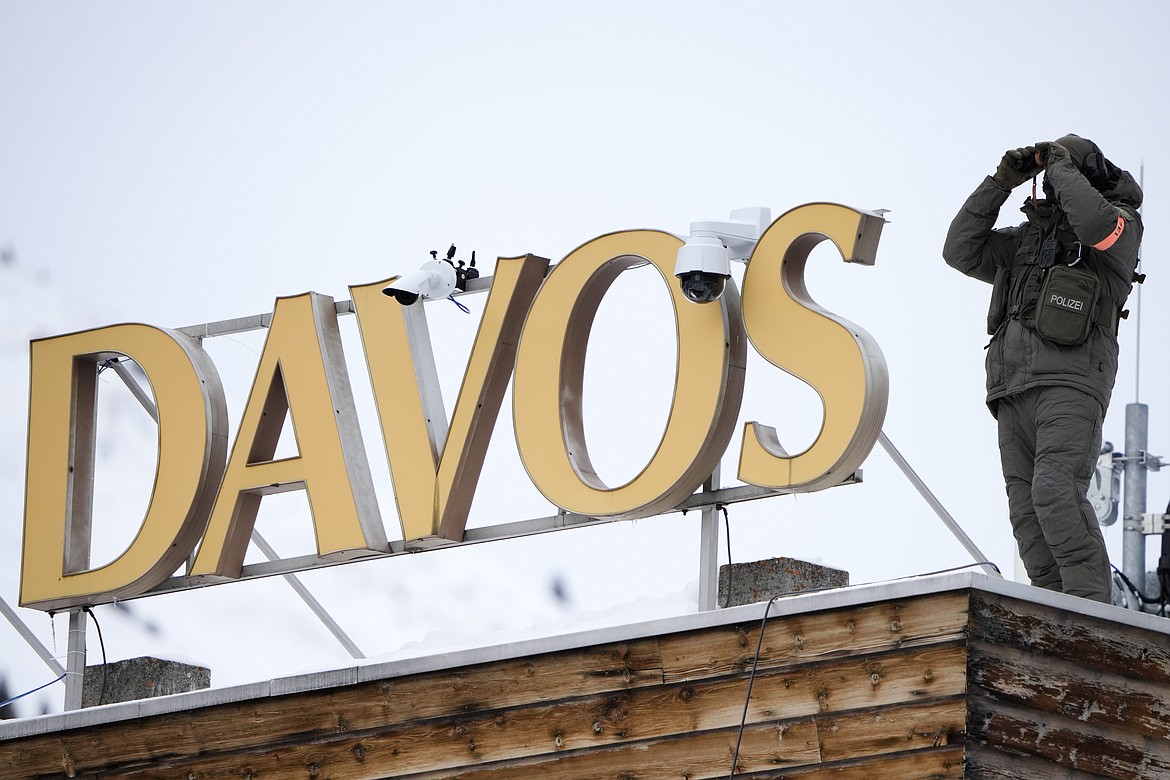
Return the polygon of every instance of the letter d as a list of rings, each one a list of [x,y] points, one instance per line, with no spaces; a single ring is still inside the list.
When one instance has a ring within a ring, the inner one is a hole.
[[[51,611],[137,595],[164,581],[187,560],[203,531],[226,462],[226,404],[219,376],[209,357],[195,341],[173,331],[137,324],[123,324],[30,342],[30,394],[25,514],[20,605]],[[151,500],[137,535],[121,556],[101,568],[89,569],[98,365],[108,357],[128,355],[148,373],[159,417],[158,461]]]

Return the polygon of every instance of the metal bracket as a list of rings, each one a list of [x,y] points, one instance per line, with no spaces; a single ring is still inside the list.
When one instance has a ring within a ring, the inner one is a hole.
[[[1136,455],[1118,455],[1114,457],[1115,461],[1122,463],[1131,462],[1149,471],[1160,471],[1162,467],[1166,465],[1160,456],[1153,455],[1144,450],[1139,450]]]
[[[1138,464],[1143,466],[1150,471],[1160,471],[1164,464],[1160,456],[1151,455],[1143,450],[1141,459]]]
[[[1142,533],[1146,535],[1153,535],[1162,534],[1170,529],[1170,514],[1148,513],[1144,513],[1139,523],[1134,523],[1135,529],[1139,527]]]

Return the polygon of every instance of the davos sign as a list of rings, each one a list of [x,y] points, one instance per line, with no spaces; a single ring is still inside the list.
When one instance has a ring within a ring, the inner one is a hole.
[[[790,455],[765,421],[745,424],[737,478],[764,488],[811,491],[838,485],[860,467],[881,433],[889,381],[882,352],[866,331],[817,305],[805,290],[804,269],[812,248],[828,239],[847,262],[873,265],[884,219],[879,214],[818,202],[793,208],[742,242],[747,263],[741,294],[731,280],[682,276],[683,255],[705,264],[709,252],[738,241],[718,234],[719,223],[694,223],[690,240],[655,230],[622,231],[591,239],[553,266],[535,255],[498,259],[456,404],[448,421],[433,389],[437,381],[422,306],[404,306],[382,293],[397,278],[349,287],[390,470],[402,538],[409,545],[462,542],[472,499],[508,381],[512,381],[515,443],[530,480],[551,503],[567,512],[604,519],[648,517],[675,509],[697,490],[717,466],[732,437],[744,389],[747,341],[771,364],[815,388],[823,404],[823,425],[807,450]],[[145,324],[122,324],[31,341],[27,475],[20,600],[21,606],[57,610],[143,595],[183,569],[192,583],[238,579],[263,496],[298,489],[307,493],[319,557],[340,561],[390,552],[360,432],[333,299],[313,292],[276,299],[250,393],[229,451],[226,401],[217,370],[198,337]],[[597,477],[585,445],[582,403],[586,347],[599,303],[623,270],[648,263],[660,270],[672,293],[678,355],[672,402],[660,444],[639,475],[614,488]],[[121,356],[134,360],[147,375],[157,411],[158,449],[153,491],[136,537],[118,558],[98,568],[89,567],[98,367]],[[296,456],[275,458],[281,428],[291,415],[298,444]]]

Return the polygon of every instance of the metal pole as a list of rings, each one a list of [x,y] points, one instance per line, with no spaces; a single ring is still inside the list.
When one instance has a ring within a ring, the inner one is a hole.
[[[68,651],[66,669],[64,711],[81,710],[86,660],[86,641],[87,613],[80,608],[69,613]]]
[[[347,634],[296,576],[292,574],[287,574],[283,577],[324,625],[355,659],[367,658]],[[276,552],[258,531],[253,530],[251,540],[271,562],[281,560]]]
[[[973,558],[987,573],[1002,577],[1001,573],[996,568],[964,531],[919,477],[882,430],[878,439],[883,448],[907,478],[947,527]]]
[[[1148,406],[1140,402],[1141,326],[1141,301],[1142,285],[1138,283],[1136,300],[1135,357],[1135,402],[1127,405],[1124,457],[1124,479],[1122,517],[1123,534],[1122,571],[1144,597],[1145,594],[1146,542],[1142,521],[1146,506],[1147,477],[1145,460],[1148,443]],[[1144,186],[1144,160],[1139,175],[1139,186]],[[1135,599],[1132,608],[1142,610],[1141,599]],[[1137,267],[1141,267],[1140,246]]]
[[[710,611],[718,608],[718,596],[719,508],[713,504],[703,508],[701,515],[699,593],[699,611]],[[720,481],[720,466],[716,467],[704,485],[703,492],[717,489]]]
[[[26,642],[56,675],[63,675],[66,671],[46,647],[39,640],[1,596],[0,599],[0,610]]]
[[[1126,423],[1124,461],[1123,522],[1123,548],[1122,571],[1143,596],[1145,595],[1146,551],[1146,539],[1141,525],[1146,508],[1147,473],[1145,459],[1148,440],[1148,406],[1139,402],[1126,405]],[[1133,603],[1134,609],[1141,609],[1140,603]]]
[[[158,423],[158,418],[157,407],[151,398],[146,392],[131,375],[128,370],[121,361],[116,359],[110,365],[139,402],[155,422]]]
[[[1135,322],[1135,403],[1140,403],[1140,390],[1141,338],[1142,292],[1143,284],[1136,284]],[[1139,167],[1139,188],[1144,191],[1144,159]],[[1141,247],[1139,244],[1135,271],[1140,272],[1142,262]],[[1139,205],[1138,211],[1139,217],[1143,211]]]

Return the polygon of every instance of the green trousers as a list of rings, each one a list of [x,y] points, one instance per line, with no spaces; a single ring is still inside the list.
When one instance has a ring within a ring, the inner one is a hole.
[[[1111,603],[1111,569],[1101,530],[1086,495],[1100,450],[1102,435],[1103,411],[1099,403],[1085,392],[1065,387],[1037,387],[1000,400],[996,408],[1000,452],[1012,527],[1023,563],[1033,585],[1102,602]]]

